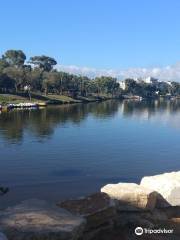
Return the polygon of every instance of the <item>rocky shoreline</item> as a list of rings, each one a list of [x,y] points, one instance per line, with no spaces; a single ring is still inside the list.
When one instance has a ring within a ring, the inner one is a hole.
[[[25,201],[20,204],[0,212],[0,240],[78,240],[109,240],[158,239],[180,239],[180,171],[143,178],[140,184],[130,183],[125,183],[109,184],[103,187],[100,192],[83,198],[63,201],[53,205],[41,200],[29,200]],[[144,232],[141,236],[135,235],[135,229],[140,226]]]

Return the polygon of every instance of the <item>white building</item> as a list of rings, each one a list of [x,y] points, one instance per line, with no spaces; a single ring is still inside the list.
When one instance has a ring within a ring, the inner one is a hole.
[[[135,81],[135,82],[139,84],[144,83],[155,85],[157,86],[159,82],[158,83],[158,79],[154,78],[149,76],[150,77],[144,78],[142,78],[138,77],[140,78],[135,77],[137,78],[133,78],[131,79]],[[121,89],[125,90],[126,88],[126,81],[124,80],[125,81],[120,81],[119,84]]]
[[[120,81],[119,84],[121,89],[125,90],[126,89],[126,85],[125,81]]]
[[[150,84],[157,84],[158,83],[158,79],[154,78],[149,76],[150,77],[145,78],[144,81],[145,83]]]

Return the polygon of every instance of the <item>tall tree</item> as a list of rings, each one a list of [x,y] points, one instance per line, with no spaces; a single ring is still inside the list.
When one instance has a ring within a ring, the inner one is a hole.
[[[48,72],[52,70],[53,69],[53,65],[54,67],[57,63],[55,59],[44,55],[40,56],[37,56],[31,57],[29,62],[34,65],[38,67],[44,71],[47,71]]]
[[[7,75],[7,76],[15,81],[15,89],[17,93],[19,89],[20,90],[24,84],[24,72],[23,68],[18,68],[11,66],[13,67],[8,67],[4,69],[3,73]]]
[[[7,50],[3,56],[2,55],[2,60],[3,60],[11,66],[15,66],[18,67],[23,66],[26,59],[26,56],[22,50],[8,50],[8,52]]]
[[[0,72],[2,73],[5,68],[9,66],[9,64],[2,58],[0,58]]]

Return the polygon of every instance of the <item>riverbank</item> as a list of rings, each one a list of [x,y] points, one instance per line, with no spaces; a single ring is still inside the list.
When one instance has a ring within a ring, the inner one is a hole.
[[[175,97],[171,97],[167,98],[166,96],[160,96],[157,98],[143,98],[139,96],[133,95],[123,95],[118,97],[114,97],[104,94],[99,95],[95,94],[87,97],[79,96],[75,98],[69,97],[71,96],[53,94],[43,95],[44,94],[31,93],[31,99],[29,99],[29,96],[25,93],[19,93],[17,94],[0,94],[0,105],[6,109],[6,107],[10,104],[25,104],[29,103],[36,104],[42,107],[42,106],[51,105],[60,105],[67,104],[82,103],[99,102],[103,101],[116,99],[137,101],[148,100],[162,99],[165,100],[174,100],[179,99],[179,96]]]
[[[175,240],[180,238],[180,201],[179,197],[180,179],[180,172],[172,172],[143,178],[139,184],[131,183],[125,183],[109,184],[102,187],[100,192],[86,197],[61,201],[54,204],[39,200],[28,200],[16,205],[1,211],[0,219],[1,231],[7,236],[8,240],[18,240],[23,238],[29,240],[34,239],[41,240],[39,239],[80,240],[126,240],[130,239],[134,240],[141,235],[141,239],[160,239]],[[163,190],[164,183],[166,186],[166,191]]]
[[[109,100],[114,98],[104,95],[98,95],[100,96],[95,95],[88,97],[78,96],[77,98],[73,98],[68,96],[62,95],[48,94],[50,95],[43,95],[35,93],[32,93],[31,95],[31,99],[28,98],[30,97],[26,95],[28,94],[21,93],[17,94],[0,94],[0,105],[1,105],[5,107],[9,104],[15,104],[31,102],[34,103],[38,103],[46,105],[54,104],[56,105],[67,104],[78,103],[82,103],[95,102]]]

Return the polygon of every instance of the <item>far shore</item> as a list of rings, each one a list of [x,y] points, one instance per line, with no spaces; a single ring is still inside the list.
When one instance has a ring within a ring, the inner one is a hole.
[[[171,100],[180,99],[180,96],[162,96],[146,98],[142,98],[141,96],[135,95],[122,95],[118,97],[111,96],[106,94],[96,95],[91,95],[86,97],[80,96],[76,96],[78,97],[74,98],[70,96],[54,94],[47,94],[49,95],[35,93],[31,93],[31,98],[27,93],[21,92],[17,93],[9,93],[5,94],[0,93],[0,110],[6,110],[12,108],[24,108],[36,106],[37,107],[44,107],[48,105],[56,105],[75,104],[84,103],[99,102],[116,99],[123,100],[130,100],[134,101],[151,100],[161,99],[166,100]]]
[[[29,103],[29,102],[34,103],[39,103],[47,105],[52,105],[70,104],[79,103],[98,102],[113,99],[115,99],[115,97],[104,95],[97,95],[85,97],[79,96],[75,98],[69,97],[71,96],[62,95],[50,94],[46,95],[34,93],[31,94],[31,98],[26,94],[22,93],[14,94],[10,93],[12,94],[0,94],[0,105],[3,107],[5,107],[9,105],[10,104]]]

